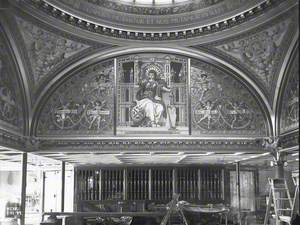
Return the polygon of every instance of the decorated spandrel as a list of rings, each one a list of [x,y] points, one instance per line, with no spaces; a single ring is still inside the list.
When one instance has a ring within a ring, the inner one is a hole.
[[[117,120],[117,134],[123,135],[162,134],[168,135],[179,134],[188,134],[187,81],[187,59],[185,58],[172,55],[160,54],[137,54],[118,59],[117,68],[118,73],[117,78],[117,103],[118,107]]]
[[[73,76],[59,87],[47,102],[39,120],[38,129],[38,135],[49,135],[64,134],[68,135],[79,134],[106,134],[111,135],[113,132],[113,89],[114,72],[113,61],[106,61],[90,67]]]
[[[299,66],[298,55],[294,60],[291,69],[285,89],[281,107],[281,118],[280,131],[281,133],[293,130],[298,128],[299,130]]]
[[[13,69],[14,65],[10,65],[13,60],[11,60],[11,56],[9,52],[8,46],[1,34],[0,37],[0,126],[4,126],[21,132],[24,126],[23,113],[23,108],[21,88],[18,82],[17,75]],[[0,26],[0,34],[5,33]]]
[[[214,134],[219,135],[217,134],[256,135],[266,135],[266,126],[264,118],[260,108],[254,98],[244,86],[232,77],[207,64],[197,61],[192,61],[191,72],[191,106],[192,133],[193,135],[202,134]]]

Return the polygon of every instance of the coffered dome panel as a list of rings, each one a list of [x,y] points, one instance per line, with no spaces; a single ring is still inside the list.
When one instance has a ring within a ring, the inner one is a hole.
[[[106,0],[102,1],[96,0],[42,0],[37,2],[47,3],[46,7],[50,6],[62,11],[75,17],[80,17],[83,21],[88,20],[92,22],[114,27],[117,29],[125,29],[133,31],[142,31],[149,30],[156,31],[161,30],[165,31],[170,30],[177,30],[181,28],[190,28],[196,26],[213,23],[227,17],[233,16],[239,13],[246,11],[250,8],[256,7],[264,2],[264,0],[250,0],[252,1],[241,0],[237,1],[233,0],[223,1],[225,0],[198,0],[194,1],[184,0],[159,0],[155,1],[151,0],[138,0],[132,1],[126,0],[122,1]]]

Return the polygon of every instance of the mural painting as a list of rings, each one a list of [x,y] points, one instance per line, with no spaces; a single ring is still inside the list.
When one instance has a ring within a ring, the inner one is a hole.
[[[57,88],[46,103],[42,111],[37,128],[38,135],[88,135],[149,136],[187,136],[191,134],[196,136],[211,135],[267,135],[267,126],[261,108],[250,91],[231,75],[224,72],[209,64],[200,61],[192,60],[191,68],[188,68],[188,59],[180,56],[158,53],[145,53],[118,57],[115,66],[113,60],[104,61],[83,70],[72,76]],[[188,82],[190,73],[190,88]],[[191,108],[188,107],[191,99]],[[191,93],[190,99],[187,94]],[[191,121],[191,130],[189,126]]]
[[[162,134],[187,134],[188,130],[187,91],[187,59],[171,55],[157,54],[138,54],[140,55],[128,56],[123,58],[119,58],[117,67],[118,75],[118,126],[117,128],[118,134],[135,134],[139,133]]]
[[[17,79],[16,75],[12,69],[12,65],[10,65],[10,59],[9,51],[3,37],[0,35],[0,119],[0,123],[3,123],[3,125],[13,129],[21,131],[24,125],[23,120],[23,113],[21,95],[20,91],[21,89],[18,83],[18,79]],[[3,32],[0,26],[0,32]]]
[[[42,113],[40,121],[38,125],[38,133],[41,134],[93,134],[112,134],[113,130],[113,73],[113,61],[106,61],[90,67],[69,79],[68,81],[61,85],[55,93],[51,96],[50,100],[45,107]]]
[[[192,134],[239,134],[266,134],[266,126],[264,123],[264,119],[260,108],[253,97],[247,90],[247,89],[232,77],[207,64],[197,61],[192,61],[191,74],[191,81],[192,129]]]
[[[284,93],[283,100],[281,116],[281,132],[285,132],[291,130],[299,128],[299,68],[298,55],[292,66],[291,72],[290,72],[286,88]]]

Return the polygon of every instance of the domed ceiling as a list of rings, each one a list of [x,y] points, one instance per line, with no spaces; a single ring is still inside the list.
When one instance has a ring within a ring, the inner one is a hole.
[[[241,13],[245,14],[242,19],[245,17],[249,10],[253,10],[249,13],[251,14],[271,5],[270,1],[260,0],[193,0],[195,1],[187,0],[120,0],[122,1],[111,0],[39,0],[37,4],[42,4],[42,8],[53,10],[53,8],[60,12],[70,15],[83,21],[87,21],[91,24],[96,24],[100,26],[107,26],[113,29],[121,29],[132,32],[138,32],[148,30],[149,32],[166,31],[171,32],[194,28],[209,24],[213,24]]]

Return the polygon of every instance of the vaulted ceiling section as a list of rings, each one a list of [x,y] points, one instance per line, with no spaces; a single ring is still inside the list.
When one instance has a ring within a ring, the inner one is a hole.
[[[264,154],[261,143],[265,137],[281,136],[283,145],[296,140],[299,127],[298,0],[238,0],[158,1],[72,0],[14,0],[0,2],[0,148],[35,152],[58,159],[67,157],[70,162],[84,163],[85,151],[92,152],[87,159],[96,159],[92,163],[103,163],[107,160],[116,164],[147,163],[154,161],[185,164],[201,162],[202,156],[215,162],[228,163],[245,158],[242,154]],[[131,106],[119,100],[126,95],[121,92],[127,81],[121,81],[122,72],[130,78],[131,67],[136,71],[147,71],[147,67],[157,71],[168,70],[168,64],[178,78],[172,80],[178,90],[177,115],[184,115],[176,120],[178,126],[176,131],[154,129],[150,132],[126,127],[127,107]],[[183,154],[157,155],[151,152],[165,151],[173,147]],[[100,74],[104,74],[106,81],[95,88],[101,78]],[[98,156],[96,150],[107,151],[105,156]],[[243,153],[231,156],[240,148]],[[55,149],[65,153],[61,154],[53,153]],[[94,115],[100,111],[101,118]],[[127,153],[133,149],[133,154]]]

